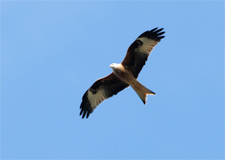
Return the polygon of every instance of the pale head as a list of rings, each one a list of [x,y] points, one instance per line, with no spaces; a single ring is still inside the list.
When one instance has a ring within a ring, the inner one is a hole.
[[[119,64],[115,63],[113,63],[109,66],[113,69],[117,68]]]

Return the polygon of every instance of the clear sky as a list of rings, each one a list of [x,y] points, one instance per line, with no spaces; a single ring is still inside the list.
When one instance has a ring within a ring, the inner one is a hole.
[[[224,1],[92,1],[1,1],[1,159],[8,159],[224,159]],[[86,90],[99,78],[106,76],[112,72],[109,66],[112,63],[120,63],[125,56],[128,46],[141,34],[156,27],[165,28],[165,37],[154,49],[139,76],[138,80],[148,88],[156,93],[156,96],[148,96],[147,102],[145,106],[135,92],[130,87],[101,103],[87,119],[82,119],[79,115],[82,97]]]

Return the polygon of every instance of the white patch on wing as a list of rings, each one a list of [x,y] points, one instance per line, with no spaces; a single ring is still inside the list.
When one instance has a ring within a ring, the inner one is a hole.
[[[143,43],[141,47],[139,48],[137,48],[139,52],[145,53],[145,54],[149,55],[149,54],[152,50],[154,47],[158,42],[154,40],[146,38],[147,37],[140,37],[142,38],[138,38],[137,40],[141,40]]]
[[[93,94],[89,89],[88,92],[87,96],[88,98],[90,103],[92,108],[93,108],[93,110],[103,101],[107,98],[103,89],[99,89],[96,94]]]

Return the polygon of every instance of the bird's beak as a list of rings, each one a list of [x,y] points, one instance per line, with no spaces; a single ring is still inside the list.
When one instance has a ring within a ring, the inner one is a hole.
[[[111,64],[108,66],[112,68],[114,66]]]

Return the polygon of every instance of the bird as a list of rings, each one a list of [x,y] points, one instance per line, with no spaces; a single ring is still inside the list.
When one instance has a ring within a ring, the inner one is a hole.
[[[94,83],[84,94],[82,98],[82,102],[80,106],[80,116],[88,118],[89,116],[94,110],[98,105],[106,99],[111,97],[129,86],[131,86],[138,95],[144,104],[146,105],[147,95],[155,95],[155,93],[147,88],[139,82],[137,80],[139,74],[150,54],[150,53],[160,40],[165,37],[164,34],[163,28],[158,29],[158,27],[147,31],[143,33],[130,45],[128,49],[125,57],[122,63],[113,63],[109,66],[113,69],[112,73],[105,77],[101,78],[94,82]]]

